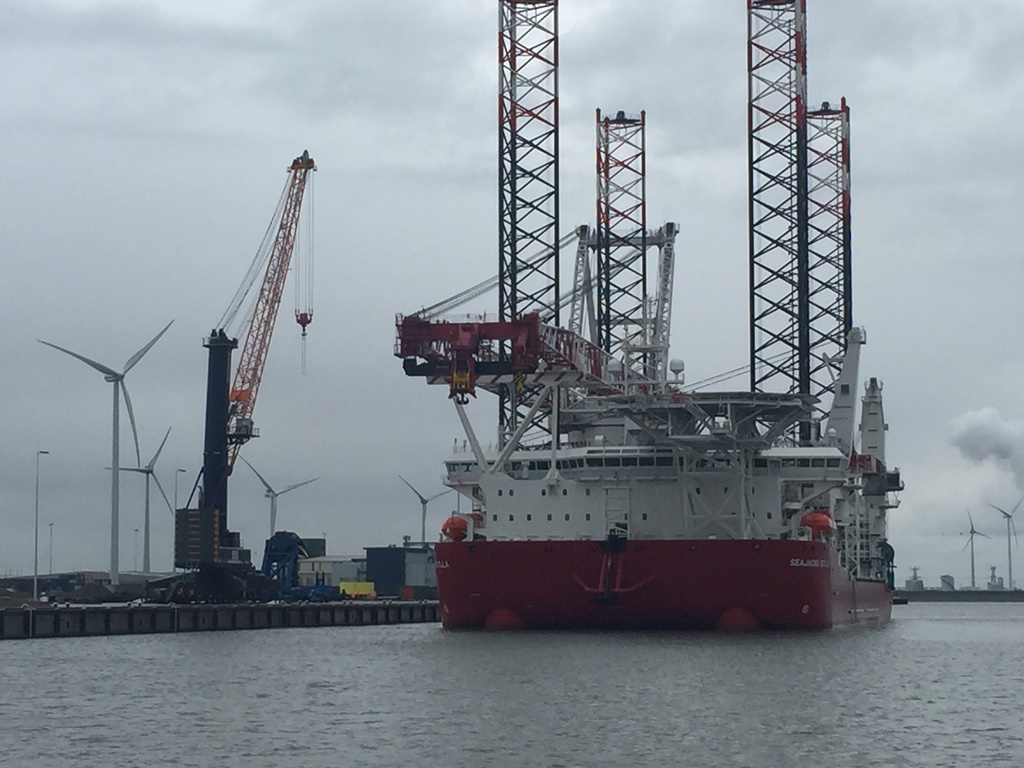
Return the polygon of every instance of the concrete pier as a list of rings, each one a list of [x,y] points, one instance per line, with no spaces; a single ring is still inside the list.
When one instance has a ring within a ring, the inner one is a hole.
[[[962,588],[954,590],[931,589],[915,590],[898,589],[894,591],[894,598],[902,598],[909,602],[982,602],[991,603],[1024,602],[1024,590],[1017,589],[1011,590],[991,590]]]
[[[0,610],[0,639],[24,639],[38,637],[71,637],[105,635],[216,631],[232,631],[297,627],[320,627],[439,622],[439,609],[436,601],[401,602],[397,601],[349,601],[336,603],[289,604],[90,606],[11,608]]]

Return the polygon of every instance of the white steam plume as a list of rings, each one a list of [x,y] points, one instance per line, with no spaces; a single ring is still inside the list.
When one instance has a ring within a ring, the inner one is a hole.
[[[979,463],[992,459],[996,464],[1013,472],[1018,490],[1024,489],[1024,422],[1005,420],[995,408],[984,408],[966,413],[952,420],[952,442],[966,458]]]

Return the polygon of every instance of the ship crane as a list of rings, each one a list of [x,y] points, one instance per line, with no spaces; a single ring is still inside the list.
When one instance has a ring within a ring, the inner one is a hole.
[[[483,317],[462,316],[456,320],[447,318],[455,310],[498,287],[498,276],[481,282],[408,317],[398,316],[395,356],[404,358],[407,375],[425,376],[431,384],[448,383],[452,400],[465,405],[469,395],[475,396],[477,381],[490,391],[502,384],[582,383],[586,389],[621,392],[634,388],[647,392],[666,381],[674,263],[674,244],[679,225],[670,222],[646,235],[648,243],[660,248],[658,295],[651,300],[655,305],[647,335],[655,363],[643,371],[634,371],[626,378],[620,372],[626,368],[601,349],[593,337],[594,322],[590,338],[583,336],[583,305],[593,303],[594,283],[589,277],[588,254],[596,248],[592,230],[584,224],[559,240],[559,250],[577,240],[576,280],[573,289],[558,296],[557,308],[571,308],[570,328],[555,328],[553,309],[531,314],[517,321],[489,322]],[[504,360],[498,352],[499,342],[517,340]],[[529,262],[538,261],[545,254],[536,254]],[[414,359],[418,357],[428,362],[419,365]]]

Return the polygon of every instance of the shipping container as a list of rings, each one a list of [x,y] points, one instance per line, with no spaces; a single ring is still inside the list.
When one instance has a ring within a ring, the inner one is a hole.
[[[344,596],[355,598],[375,599],[377,596],[374,583],[366,581],[359,582],[353,581],[348,581],[339,583],[339,592]]]

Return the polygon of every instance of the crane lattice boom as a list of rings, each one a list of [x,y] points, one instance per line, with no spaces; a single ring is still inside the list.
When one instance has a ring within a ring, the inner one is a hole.
[[[286,197],[261,288],[256,300],[253,314],[239,359],[229,396],[230,408],[228,431],[230,446],[229,466],[233,467],[240,447],[251,435],[251,418],[260,384],[273,331],[291,261],[308,172],[316,170],[314,161],[305,150],[291,165]]]

